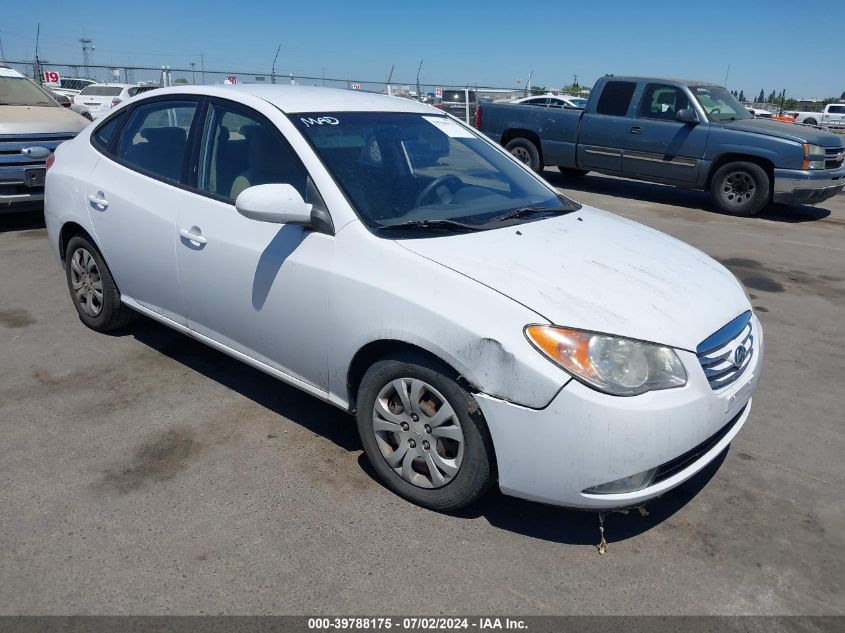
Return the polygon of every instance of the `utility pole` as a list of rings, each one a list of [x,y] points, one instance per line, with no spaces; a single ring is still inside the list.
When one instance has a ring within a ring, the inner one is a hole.
[[[275,67],[277,59],[279,55],[282,43],[280,43],[277,48],[272,65],[271,72],[271,83],[276,84],[275,77]]]
[[[422,65],[424,60],[421,59],[418,69],[416,77],[416,83],[417,99],[421,99],[421,95],[420,74]]]
[[[82,49],[83,61],[83,65],[86,67],[90,65],[90,59],[91,53],[96,49],[92,46],[93,42],[92,39],[83,37],[78,40],[80,42]]]
[[[2,38],[0,38],[0,60],[5,60],[5,54],[3,48],[2,42]]]
[[[39,57],[39,50],[40,28],[40,23],[38,23],[37,28],[36,40],[35,47],[35,60],[34,75],[34,79],[40,84],[43,78],[42,76],[41,63]]]
[[[191,65],[192,73],[192,83],[196,85],[196,78],[195,69],[196,63],[194,62],[189,62],[190,67]]]
[[[201,62],[202,82],[203,86],[204,85],[206,84],[206,80],[204,62],[204,56],[202,50],[200,53]]]

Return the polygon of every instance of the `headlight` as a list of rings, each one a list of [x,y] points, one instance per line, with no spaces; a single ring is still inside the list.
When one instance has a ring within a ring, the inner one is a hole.
[[[825,169],[825,148],[817,145],[807,144],[803,144],[804,152],[805,153],[802,169]]]
[[[538,350],[578,380],[602,392],[620,396],[632,396],[647,392],[684,386],[688,379],[683,365],[674,350],[670,348],[640,341],[585,331],[545,325],[530,325],[525,327],[525,335]]]

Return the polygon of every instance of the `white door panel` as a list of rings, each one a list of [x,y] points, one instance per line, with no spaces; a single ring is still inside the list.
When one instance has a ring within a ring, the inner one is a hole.
[[[194,194],[191,205],[185,205],[179,215],[179,229],[203,236],[204,244],[180,236],[177,252],[177,263],[186,304],[189,327],[199,333],[323,390],[327,384],[327,348],[329,320],[328,290],[334,250],[334,238],[293,225],[280,225],[250,220],[238,214],[233,205]]]
[[[186,202],[187,192],[131,170],[107,158],[101,158],[88,181],[85,192],[90,219],[105,259],[121,292],[154,311],[180,323],[185,323],[185,308],[176,271],[176,248],[179,238],[176,226],[177,212]]]

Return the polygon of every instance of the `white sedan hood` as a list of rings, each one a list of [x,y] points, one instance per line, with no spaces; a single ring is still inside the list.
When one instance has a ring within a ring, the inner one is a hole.
[[[699,342],[751,307],[740,284],[726,268],[696,248],[657,231],[606,212],[585,206],[579,211],[567,215],[483,232],[399,241],[403,247],[477,281],[521,303],[554,324],[636,338],[694,351]]]

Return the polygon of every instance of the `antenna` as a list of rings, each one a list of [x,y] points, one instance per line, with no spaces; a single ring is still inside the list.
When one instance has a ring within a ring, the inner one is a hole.
[[[41,66],[39,58],[39,50],[40,28],[40,23],[38,23],[37,28],[35,48],[35,76],[36,80],[40,82],[43,79],[42,74]]]
[[[386,83],[390,85],[395,67],[395,64],[393,64],[387,76]]]
[[[524,96],[528,96],[529,93],[531,89],[531,81],[533,74],[533,69],[529,71],[529,74],[526,82],[526,86],[524,90]]]
[[[727,85],[730,68],[730,64],[728,64],[725,77],[724,84]]]
[[[421,99],[420,74],[421,68],[424,60],[422,58],[421,60],[418,69],[416,77],[416,83],[417,99]]]
[[[0,60],[4,60],[5,58],[5,54],[3,48],[2,42],[2,38],[0,38]]]
[[[280,52],[281,47],[281,43],[280,43],[277,48],[274,58],[271,70],[271,83],[275,84],[275,68],[276,62]]]

